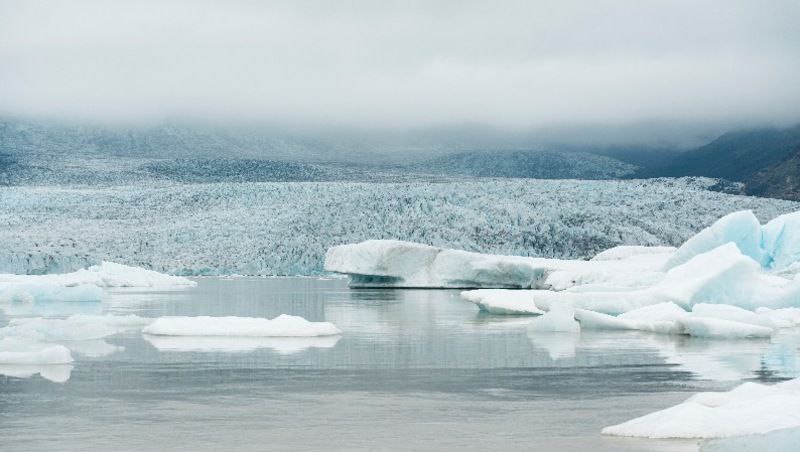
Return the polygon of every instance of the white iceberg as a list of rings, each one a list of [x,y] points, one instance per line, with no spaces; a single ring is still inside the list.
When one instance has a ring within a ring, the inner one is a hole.
[[[734,451],[741,452],[784,451],[792,451],[797,449],[800,442],[800,427],[775,430],[766,433],[741,436],[708,440],[700,447],[700,452],[730,452]]]
[[[249,352],[260,349],[271,349],[280,354],[291,354],[300,352],[310,348],[333,348],[342,337],[338,335],[321,336],[309,337],[263,337],[207,336],[164,336],[146,335],[145,339],[159,351],[178,352],[213,352],[236,353]]]
[[[654,438],[716,438],[768,433],[775,430],[800,427],[800,378],[769,386],[747,382],[728,392],[717,393],[709,392],[696,394],[681,404],[634,419],[621,424],[604,428],[601,433],[609,435]]]
[[[762,226],[752,211],[740,211],[726,215],[688,240],[680,248],[664,247],[620,246],[599,253],[590,260],[568,260],[492,255],[445,249],[414,243],[390,240],[374,240],[332,247],[326,254],[325,267],[327,271],[350,275],[352,287],[497,288],[516,289],[542,289],[557,291],[589,292],[599,303],[602,298],[609,303],[618,298],[625,305],[630,295],[622,292],[653,289],[657,284],[671,285],[689,275],[687,282],[675,287],[684,289],[683,298],[687,296],[684,290],[694,290],[699,297],[722,294],[732,298],[736,290],[725,293],[725,287],[739,275],[758,282],[758,289],[771,286],[786,286],[789,280],[779,276],[792,276],[800,272],[800,212],[780,216]],[[709,254],[722,247],[736,248],[739,255],[730,263],[721,258],[711,263]],[[702,278],[724,278],[718,285],[710,281],[706,288],[714,291],[704,295],[696,283],[702,283]],[[775,302],[773,308],[799,304],[793,291],[791,301]],[[669,301],[671,293],[658,292],[656,296],[666,296],[655,302]],[[748,307],[754,304],[723,302]],[[749,286],[742,282],[736,289]]]
[[[650,305],[668,302],[674,303],[688,311],[695,305],[703,303],[727,304],[753,310],[760,307],[779,309],[800,305],[800,279],[792,280],[764,273],[759,265],[749,257],[743,255],[735,244],[729,243],[692,258],[684,264],[674,267],[662,275],[659,281],[646,288],[625,288],[589,286],[580,286],[561,291],[543,290],[525,291],[526,295],[512,295],[517,298],[530,297],[537,309],[546,310],[554,304],[569,304],[575,307],[610,314],[620,314]],[[489,292],[479,290],[474,292],[465,292],[462,297],[470,301],[480,300],[481,304],[490,308],[494,305],[501,306],[512,292],[500,290]]]
[[[5,337],[0,340],[0,364],[14,364],[25,365],[48,364],[67,364],[73,362],[69,349],[61,345],[48,344],[25,338]]]
[[[103,288],[116,288],[125,287],[148,288],[195,287],[197,283],[184,277],[168,275],[146,269],[109,262],[102,262],[101,264],[78,270],[71,273],[35,275],[0,274],[0,289],[8,284],[29,284],[34,285],[49,284],[57,286],[70,287],[85,285],[91,285]]]
[[[326,254],[325,270],[350,275],[350,287],[457,288],[544,288],[559,290],[578,285],[596,283],[616,284],[622,286],[639,286],[651,283],[671,254],[671,250],[660,247],[654,250],[643,249],[620,251],[609,250],[604,258],[596,261],[566,260],[492,255],[445,249],[408,242],[388,240],[372,240],[354,244],[331,247]]]
[[[302,317],[283,314],[273,319],[245,317],[211,317],[207,316],[189,317],[160,317],[144,328],[143,333],[154,335],[171,336],[219,336],[260,337],[305,337],[337,335],[342,333],[334,324],[327,322],[310,322]]]
[[[35,302],[58,301],[71,302],[102,301],[104,293],[102,288],[137,288],[160,289],[197,286],[195,282],[183,277],[167,275],[150,270],[108,262],[70,273],[58,274],[30,275],[0,274],[0,302]]]

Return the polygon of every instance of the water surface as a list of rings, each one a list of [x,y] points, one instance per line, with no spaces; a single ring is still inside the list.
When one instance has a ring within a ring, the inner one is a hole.
[[[73,366],[0,367],[0,436],[0,450],[200,450],[487,450],[697,450],[697,441],[657,441],[603,437],[600,428],[681,402],[693,392],[704,390],[726,390],[745,380],[768,381],[798,376],[796,332],[784,332],[771,340],[719,341],[670,337],[634,332],[583,332],[579,335],[527,332],[528,317],[487,316],[449,290],[348,290],[344,279],[278,278],[202,279],[197,288],[162,292],[113,291],[103,303],[71,303],[5,306],[0,325],[17,316],[66,316],[72,313],[136,314],[148,317],[168,315],[225,315],[273,317],[284,313],[333,322],[345,333],[341,337],[300,339],[252,338],[149,338],[135,331],[79,345]]]

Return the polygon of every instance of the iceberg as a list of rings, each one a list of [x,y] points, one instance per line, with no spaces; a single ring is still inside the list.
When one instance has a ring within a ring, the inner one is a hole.
[[[685,263],[696,256],[728,243],[734,243],[741,251],[745,255],[751,258],[760,264],[768,263],[768,257],[761,245],[761,223],[751,210],[734,212],[721,218],[686,241],[667,262],[665,268],[669,269]]]
[[[769,386],[747,382],[728,392],[717,393],[709,392],[696,394],[681,404],[616,425],[604,428],[601,433],[608,435],[654,438],[718,438],[767,433],[778,430],[800,427],[800,379],[795,379]]]
[[[341,331],[334,325],[328,322],[310,322],[302,317],[283,314],[273,319],[245,317],[211,317],[207,316],[189,317],[160,317],[144,328],[142,333],[160,336],[228,336],[251,337],[306,337],[340,335]]]
[[[742,283],[725,293],[726,283],[735,282],[737,273],[760,283],[759,289],[771,285],[786,286],[789,277],[800,273],[800,212],[779,216],[762,226],[753,212],[748,210],[728,214],[690,238],[678,248],[659,246],[618,246],[599,253],[589,260],[568,260],[482,254],[394,240],[373,240],[328,248],[325,260],[325,271],[350,275],[350,286],[355,288],[372,287],[492,289],[531,289],[557,291],[590,292],[599,300],[627,299],[626,291],[651,289],[660,283],[669,284],[686,281],[702,282],[694,272],[700,269],[707,278],[719,278],[719,283],[710,283],[704,288],[681,283],[682,289],[695,291],[697,296],[716,295],[734,296],[737,290],[749,285]],[[730,262],[712,252],[724,247],[738,250],[736,258]],[[794,301],[771,307],[784,307],[796,304],[797,293],[793,293]],[[713,290],[714,294],[702,294],[701,289]],[[670,294],[656,294],[667,295],[656,302],[668,301]],[[616,292],[603,296],[599,292]]]
[[[662,247],[652,250],[641,249],[620,251],[615,248],[608,251],[606,256],[596,261],[550,259],[513,256],[490,255],[440,248],[408,242],[388,240],[372,240],[354,244],[331,247],[326,254],[325,270],[350,275],[350,288],[381,287],[418,288],[505,288],[513,289],[540,288],[560,290],[577,285],[604,282],[625,286],[650,284],[671,254],[670,250]]]
[[[9,364],[27,365],[48,364],[67,364],[73,361],[70,351],[65,346],[43,343],[31,339],[11,337],[5,337],[0,340],[0,364],[8,365]]]
[[[333,348],[340,339],[340,335],[319,336],[311,337],[254,337],[214,336],[164,336],[146,335],[145,339],[159,351],[174,352],[197,352],[210,353],[214,352],[233,353],[251,352],[260,349],[270,349],[284,355],[296,353],[312,348]]]
[[[517,299],[530,298],[537,309],[547,310],[554,304],[569,304],[577,308],[616,315],[647,306],[663,303],[673,303],[687,311],[697,304],[726,304],[752,310],[762,307],[773,309],[785,309],[800,305],[800,279],[792,280],[764,273],[759,265],[750,258],[742,254],[735,244],[729,243],[693,257],[688,261],[665,272],[659,281],[646,288],[626,288],[591,285],[574,287],[563,291],[541,290],[522,291],[527,295],[512,294],[512,291],[500,290],[489,292],[481,290],[463,292],[462,298],[474,302],[478,301],[484,306],[502,306],[511,295]]]
[[[158,288],[181,287],[195,287],[197,283],[183,277],[169,275],[146,269],[109,262],[102,262],[101,264],[78,270],[72,273],[37,275],[22,275],[4,274],[0,275],[0,289],[7,284],[27,284],[36,285],[49,284],[57,286],[72,287],[86,285],[91,285],[102,288]]]

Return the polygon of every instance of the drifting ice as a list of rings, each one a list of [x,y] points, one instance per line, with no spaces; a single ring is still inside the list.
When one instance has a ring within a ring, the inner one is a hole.
[[[101,301],[103,296],[103,288],[142,288],[157,289],[177,287],[194,287],[196,283],[186,278],[168,275],[145,269],[107,262],[71,273],[39,275],[22,275],[0,274],[0,302],[27,302],[60,301],[74,302],[87,301]]]
[[[713,438],[765,433],[780,429],[800,427],[800,378],[769,386],[749,382],[741,385],[728,392],[720,393],[709,392],[696,394],[681,404],[637,418],[621,424],[605,428],[602,432],[608,435],[645,437],[650,438]]]
[[[307,337],[337,335],[342,333],[334,324],[327,322],[311,322],[299,316],[281,315],[273,319],[244,317],[210,317],[206,316],[192,317],[161,317],[143,329],[144,333],[153,335],[174,336],[229,336],[252,337]]]
[[[30,365],[37,364],[67,364],[73,361],[69,350],[65,346],[42,343],[25,338],[5,337],[0,340],[0,364]]]

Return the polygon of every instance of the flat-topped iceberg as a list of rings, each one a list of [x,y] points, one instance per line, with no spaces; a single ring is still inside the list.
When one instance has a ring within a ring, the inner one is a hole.
[[[69,349],[61,345],[43,343],[26,338],[10,337],[5,337],[0,339],[0,364],[26,365],[49,364],[67,364],[73,362]]]
[[[248,337],[234,336],[168,336],[146,335],[144,339],[160,351],[172,352],[229,353],[237,353],[250,352],[260,349],[270,349],[280,354],[285,355],[296,353],[312,348],[333,348],[342,336],[333,335],[306,337],[260,337],[252,336]]]
[[[147,288],[192,287],[196,286],[196,282],[183,277],[169,275],[146,269],[109,262],[102,262],[101,264],[78,270],[71,273],[36,275],[24,275],[4,274],[0,275],[0,287],[7,284],[49,284],[66,287],[72,287],[84,285],[92,285],[103,288],[115,288],[124,287]]]
[[[144,328],[142,333],[161,336],[228,336],[251,337],[306,337],[340,335],[341,331],[334,325],[328,322],[311,322],[302,317],[283,314],[273,319],[229,316],[225,317],[211,317],[207,316],[187,317],[176,316],[170,317],[160,317]]]
[[[610,282],[625,286],[645,285],[652,281],[671,254],[672,249],[664,247],[648,250],[644,246],[637,250],[609,251],[601,259],[589,261],[577,260],[568,260],[492,255],[445,249],[408,242],[385,240],[372,240],[354,244],[331,247],[326,254],[325,270],[350,275],[350,287],[455,288],[545,288],[559,290],[577,285],[604,282]]]
[[[715,438],[767,433],[775,430],[800,427],[800,378],[773,385],[764,385],[748,382],[741,385],[728,392],[709,392],[696,394],[681,404],[634,419],[621,424],[604,428],[601,433],[609,435],[654,438]]]
[[[31,275],[0,274],[0,302],[33,302],[56,301],[74,302],[87,301],[102,301],[104,288],[132,288],[163,289],[179,287],[194,287],[197,283],[184,277],[168,275],[145,269],[108,262],[103,263],[70,273],[59,274]]]

